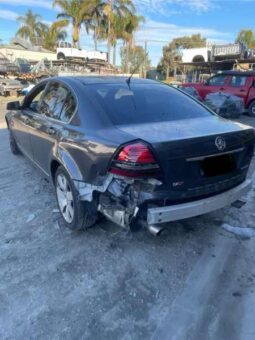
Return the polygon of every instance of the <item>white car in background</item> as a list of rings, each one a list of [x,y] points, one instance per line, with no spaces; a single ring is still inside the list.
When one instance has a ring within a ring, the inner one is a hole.
[[[108,53],[99,51],[87,51],[85,50],[72,47],[72,44],[67,42],[60,42],[57,47],[57,59],[60,60],[71,59],[69,58],[75,59],[77,58],[87,60],[104,61],[108,61]]]

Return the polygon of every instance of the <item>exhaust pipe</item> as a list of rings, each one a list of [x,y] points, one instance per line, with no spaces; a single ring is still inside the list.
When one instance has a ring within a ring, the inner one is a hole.
[[[157,225],[148,225],[147,228],[150,233],[155,236],[159,236],[164,230],[164,228]]]

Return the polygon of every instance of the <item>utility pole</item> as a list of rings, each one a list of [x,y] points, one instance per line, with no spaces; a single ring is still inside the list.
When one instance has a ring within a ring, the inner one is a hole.
[[[109,64],[111,61],[111,24],[112,8],[112,0],[108,0],[109,2],[109,6],[110,10],[108,14],[108,54]]]
[[[147,60],[148,46],[147,40],[145,40],[144,43],[144,47],[145,53],[143,65],[143,78],[146,78],[147,74],[147,70],[146,65]]]

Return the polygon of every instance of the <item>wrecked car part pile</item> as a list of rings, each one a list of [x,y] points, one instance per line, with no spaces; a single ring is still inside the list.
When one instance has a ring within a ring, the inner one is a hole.
[[[216,113],[225,118],[238,118],[245,110],[243,100],[239,97],[233,95],[229,93],[217,92],[216,93],[212,93],[207,95],[205,99],[204,104],[210,108]]]

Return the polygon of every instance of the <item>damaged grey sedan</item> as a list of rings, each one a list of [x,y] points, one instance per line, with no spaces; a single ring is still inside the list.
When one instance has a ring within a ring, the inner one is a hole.
[[[226,120],[216,115],[200,103],[179,90],[155,81],[117,77],[55,77],[41,82],[26,96],[22,103],[16,102],[8,103],[7,108],[6,120],[9,131],[11,151],[15,154],[22,153],[30,159],[54,185],[58,204],[64,224],[74,230],[91,227],[102,214],[123,228],[137,229],[146,228],[157,236],[163,228],[164,223],[183,219],[207,213],[235,202],[250,189],[251,183],[246,175],[253,155],[255,136],[254,129],[248,126]]]

